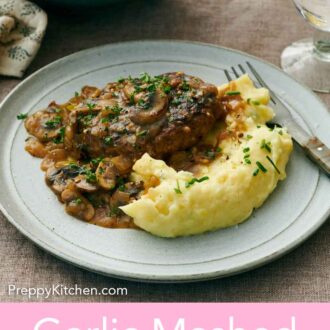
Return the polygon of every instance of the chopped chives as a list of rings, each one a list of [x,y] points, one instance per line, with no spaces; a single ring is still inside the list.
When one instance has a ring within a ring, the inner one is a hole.
[[[265,173],[267,172],[267,169],[258,161],[257,160],[256,164],[261,171]]]
[[[174,188],[174,191],[178,194],[182,194],[182,192],[180,188],[179,182],[180,181],[176,180],[177,186],[178,187]]]
[[[231,96],[229,95],[239,95],[242,93],[239,91],[228,91],[224,94]]]
[[[271,152],[271,148],[270,145],[271,147],[271,142],[268,141],[267,143],[264,138],[261,142],[261,144],[260,148],[263,149],[264,149],[270,153]]]
[[[275,169],[278,174],[280,174],[280,171],[279,170],[271,158],[267,155],[266,157],[267,159]]]
[[[195,183],[198,182],[196,183],[200,183],[209,179],[209,177],[207,176],[203,176],[205,177],[198,178],[200,179],[194,178],[187,182],[185,186],[186,186],[186,188],[190,187],[191,186]]]

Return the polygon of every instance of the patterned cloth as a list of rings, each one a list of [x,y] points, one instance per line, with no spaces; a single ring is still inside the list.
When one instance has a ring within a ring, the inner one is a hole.
[[[35,56],[39,48],[47,26],[47,17],[46,13],[33,3],[23,0],[0,0],[0,74],[9,76],[22,77],[25,71]]]

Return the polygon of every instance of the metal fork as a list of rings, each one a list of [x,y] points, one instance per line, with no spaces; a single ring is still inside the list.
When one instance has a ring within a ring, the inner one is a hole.
[[[265,82],[250,62],[246,62],[248,70],[241,64],[237,65],[237,69],[233,66],[230,68],[236,79],[240,77],[239,71],[243,74],[250,72],[260,85],[260,86],[268,89],[270,94],[270,101],[275,109],[276,115],[276,119],[279,125],[286,127],[293,138],[302,148],[306,155],[323,170],[330,177],[330,149],[315,136],[309,134],[295,121],[287,107]],[[229,70],[224,70],[226,76],[229,81],[233,80]]]

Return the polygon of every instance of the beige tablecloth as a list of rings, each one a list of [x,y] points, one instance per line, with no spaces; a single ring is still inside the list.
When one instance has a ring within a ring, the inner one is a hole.
[[[239,49],[260,57],[278,65],[281,50],[292,41],[311,35],[311,30],[297,14],[290,0],[163,0],[133,1],[124,5],[119,4],[96,12],[91,12],[84,16],[66,16],[61,12],[55,13],[48,10],[49,18],[48,30],[39,53],[29,70],[28,74],[48,63],[70,53],[93,46],[125,40],[153,38],[170,38],[202,41]],[[0,279],[1,301],[27,301],[28,297],[8,295],[7,284],[14,284],[18,287],[49,287],[55,283],[60,283],[69,287],[77,284],[81,287],[127,287],[128,296],[54,296],[48,299],[44,297],[38,300],[55,301],[247,301],[330,301],[330,251],[329,247],[330,227],[329,221],[312,237],[300,247],[281,259],[259,269],[229,278],[200,283],[173,285],[136,283],[104,277],[79,269],[53,257],[38,248],[22,235],[0,215],[1,228],[0,241],[0,250],[1,264]],[[0,78],[0,98],[4,97],[19,81],[14,79]],[[330,105],[330,95],[321,97]]]

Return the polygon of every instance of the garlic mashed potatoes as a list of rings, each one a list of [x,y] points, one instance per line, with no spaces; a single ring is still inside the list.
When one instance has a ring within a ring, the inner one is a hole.
[[[233,100],[231,106],[235,110],[228,113],[223,121],[209,133],[205,140],[208,144],[219,140],[218,146],[219,156],[209,164],[201,164],[192,172],[175,170],[163,161],[152,158],[146,153],[133,166],[132,179],[137,182],[142,180],[150,188],[145,190],[141,198],[121,208],[127,215],[132,217],[137,226],[155,235],[163,237],[173,237],[197,234],[239,224],[250,216],[254,208],[260,207],[275,188],[279,180],[284,180],[286,176],[285,168],[292,150],[292,140],[285,128],[277,128],[271,129],[265,125],[275,116],[273,110],[268,106],[269,98],[269,91],[264,88],[255,88],[250,78],[245,75],[236,80],[219,87],[219,95],[240,95],[240,102]],[[236,134],[239,138],[232,138],[232,131]],[[149,183],[156,180],[157,184]]]

